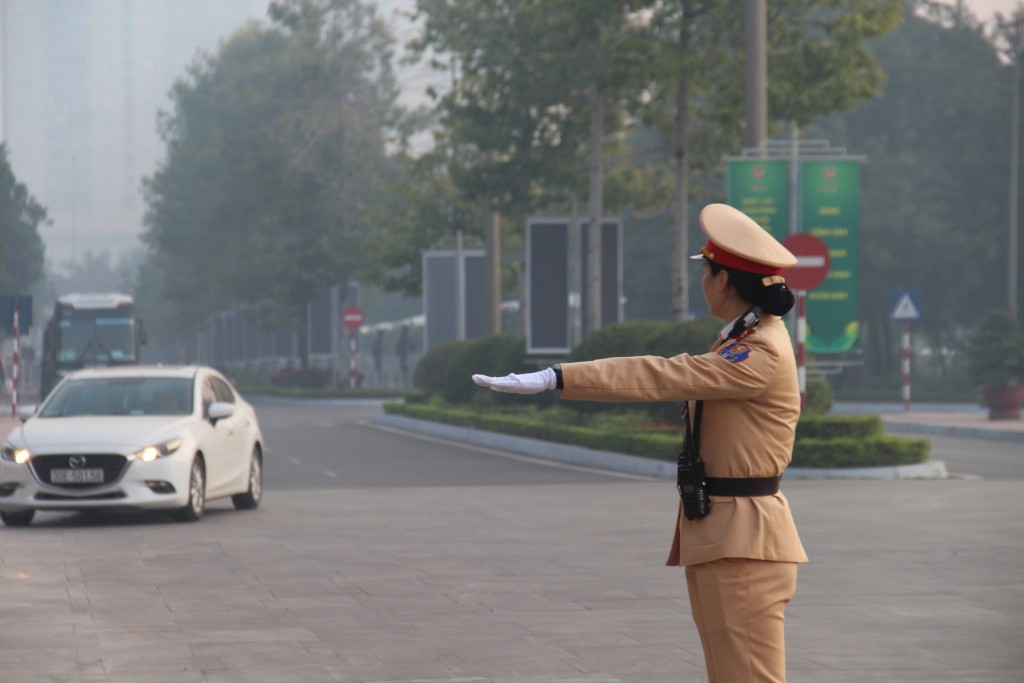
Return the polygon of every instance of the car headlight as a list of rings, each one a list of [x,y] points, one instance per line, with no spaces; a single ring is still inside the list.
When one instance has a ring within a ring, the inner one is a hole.
[[[0,452],[4,460],[12,461],[18,464],[23,464],[27,462],[31,459],[31,452],[26,448],[17,448],[9,444],[5,443]]]
[[[150,462],[173,453],[182,445],[183,439],[179,437],[159,444],[147,446],[133,454],[133,458],[145,462]]]

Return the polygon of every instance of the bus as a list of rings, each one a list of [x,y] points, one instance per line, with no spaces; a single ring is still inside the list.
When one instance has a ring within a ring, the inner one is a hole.
[[[44,330],[40,380],[40,400],[44,399],[56,384],[71,371],[86,367],[118,365],[133,365],[139,363],[139,347],[146,342],[142,321],[136,318],[132,296],[122,294],[80,294],[61,295],[55,303],[53,313]]]

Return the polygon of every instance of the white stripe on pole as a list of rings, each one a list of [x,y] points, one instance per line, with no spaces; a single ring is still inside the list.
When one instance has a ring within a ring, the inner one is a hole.
[[[806,404],[806,351],[805,347],[806,329],[806,291],[799,290],[796,292],[797,302],[797,346],[798,378],[801,410],[802,412]]]
[[[909,413],[911,396],[910,369],[911,348],[910,345],[910,322],[904,322],[901,336],[902,358],[901,368],[903,385],[902,386],[902,398],[904,405],[904,411]]]

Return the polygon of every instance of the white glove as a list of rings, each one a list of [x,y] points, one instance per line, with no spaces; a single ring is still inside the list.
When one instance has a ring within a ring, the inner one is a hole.
[[[550,367],[538,372],[517,375],[513,373],[503,377],[494,377],[478,374],[472,376],[473,381],[480,386],[488,387],[494,391],[519,394],[533,394],[556,388],[556,374]]]

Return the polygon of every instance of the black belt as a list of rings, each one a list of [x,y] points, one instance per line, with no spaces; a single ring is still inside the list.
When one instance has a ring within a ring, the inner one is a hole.
[[[718,496],[751,497],[772,495],[779,492],[781,476],[779,477],[744,478],[725,478],[705,477],[707,495]]]

